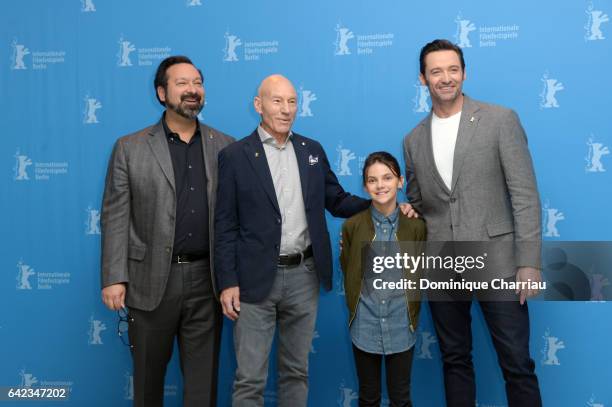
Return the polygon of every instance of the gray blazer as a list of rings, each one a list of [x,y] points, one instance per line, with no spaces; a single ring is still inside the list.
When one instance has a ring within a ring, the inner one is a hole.
[[[406,166],[407,190],[409,201],[426,221],[429,241],[515,241],[515,252],[488,253],[488,274],[492,277],[504,278],[516,274],[516,267],[527,266],[541,268],[541,207],[532,163],[525,133],[515,112],[505,108],[476,101],[465,95],[454,156],[451,190],[447,188],[438,171],[434,160],[431,135],[431,113],[414,128],[404,139],[404,150]]]
[[[117,283],[127,283],[126,305],[148,311],[157,308],[164,293],[170,269],[174,239],[176,206],[174,173],[167,141],[161,121],[155,125],[119,139],[114,146],[107,170],[101,215],[102,239],[101,274],[102,288]],[[216,200],[217,178],[217,155],[220,150],[234,141],[234,139],[204,124],[200,124],[207,182],[209,221],[211,279],[214,287],[213,257],[214,215]]]

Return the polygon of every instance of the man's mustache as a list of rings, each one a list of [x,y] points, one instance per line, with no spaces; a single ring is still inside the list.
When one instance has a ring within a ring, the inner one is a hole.
[[[200,102],[202,98],[199,94],[195,93],[186,93],[181,96],[181,101],[185,101],[187,99],[194,99],[198,102]]]

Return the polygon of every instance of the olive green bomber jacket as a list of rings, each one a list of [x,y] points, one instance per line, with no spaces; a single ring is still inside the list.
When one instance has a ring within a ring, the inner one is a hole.
[[[372,242],[375,237],[375,232],[370,209],[368,208],[345,221],[342,227],[342,248],[340,258],[344,279],[345,297],[350,314],[349,319],[349,327],[355,317],[362,287],[363,279],[362,250],[364,243]],[[400,214],[398,228],[396,234],[402,252],[406,252],[410,255],[419,255],[426,239],[426,229],[425,222],[420,219],[409,218]],[[413,333],[417,327],[420,308],[420,292],[416,290],[405,290],[409,314],[410,328]],[[404,269],[404,278],[417,281],[419,277],[419,272],[411,273]]]

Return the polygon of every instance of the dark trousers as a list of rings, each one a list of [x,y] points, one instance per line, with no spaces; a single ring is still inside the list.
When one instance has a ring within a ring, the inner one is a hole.
[[[398,353],[386,355],[375,354],[366,352],[359,349],[353,345],[353,351],[359,383],[359,407],[379,407],[381,402],[381,383],[382,363],[384,358],[386,377],[387,391],[390,401],[389,407],[411,407],[410,386],[412,361],[414,346],[406,351]]]
[[[146,311],[130,308],[129,312],[133,320],[129,326],[129,334],[130,342],[133,346],[132,353],[134,368],[134,406],[143,407],[163,406],[164,382],[167,364],[171,358],[175,337],[177,337],[180,356],[180,364],[183,375],[183,406],[193,406],[204,407],[216,405],[218,355],[220,344],[221,322],[220,308],[213,293],[208,259],[190,263],[172,264],[165,292],[160,305],[152,311]]]
[[[505,381],[506,395],[509,407],[538,407],[542,405],[538,381],[534,371],[536,366],[529,353],[529,318],[527,304],[521,306],[518,301],[488,302],[479,302],[495,347]],[[429,302],[442,356],[447,407],[474,407],[476,398],[474,371],[472,360],[471,301]]]

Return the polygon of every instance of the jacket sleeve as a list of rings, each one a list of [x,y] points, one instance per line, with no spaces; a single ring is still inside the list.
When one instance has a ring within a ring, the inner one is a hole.
[[[238,286],[239,283],[236,256],[239,231],[238,203],[237,199],[235,170],[225,148],[218,154],[218,174],[217,203],[215,211],[215,276],[219,292],[222,292],[225,288]]]
[[[345,275],[349,264],[351,245],[351,235],[348,229],[349,229],[347,223],[345,222],[342,227],[342,231],[341,235],[342,241],[342,246],[340,254],[340,262],[342,271]]]
[[[128,282],[128,256],[130,213],[130,188],[126,152],[122,139],[115,143],[109,162],[105,182],[101,214],[101,282],[102,288],[114,284]]]
[[[501,163],[512,206],[516,247],[516,263],[517,267],[526,266],[541,268],[541,206],[532,161],[527,145],[527,139],[516,112],[510,111],[500,128],[499,151]]]
[[[408,135],[404,141],[404,148],[405,170],[407,186],[406,189],[406,194],[409,202],[417,212],[422,213],[421,202],[422,204],[420,189],[415,174],[414,167],[414,163],[412,157],[408,140]]]
[[[325,207],[333,216],[337,217],[348,218],[366,209],[370,206],[370,201],[346,192],[339,183],[337,177],[331,169],[326,154],[321,147],[325,176]]]

